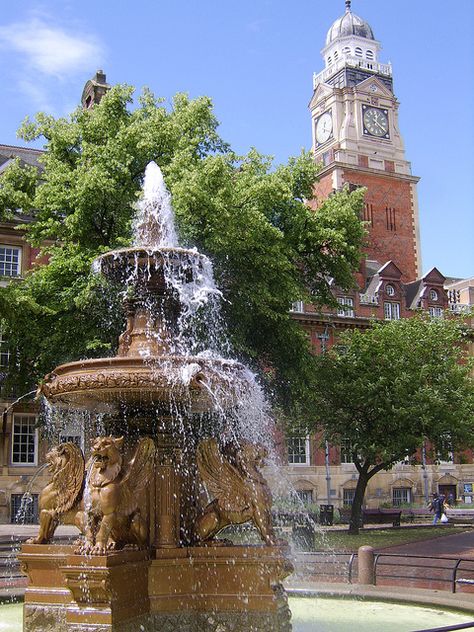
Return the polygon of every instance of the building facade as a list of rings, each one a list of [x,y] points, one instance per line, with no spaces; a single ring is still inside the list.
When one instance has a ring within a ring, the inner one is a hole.
[[[322,167],[311,205],[315,209],[330,195],[346,186],[366,188],[363,218],[368,230],[364,261],[355,277],[357,288],[349,292],[333,287],[333,293],[340,307],[336,310],[317,310],[311,305],[293,304],[293,317],[306,329],[317,353],[323,352],[337,341],[340,332],[348,328],[368,328],[372,319],[393,320],[410,317],[421,309],[434,318],[443,317],[447,310],[458,313],[473,305],[473,280],[446,279],[435,267],[422,277],[417,194],[418,177],[414,176],[406,156],[398,119],[399,103],[393,89],[393,68],[380,60],[381,43],[376,40],[370,24],[352,12],[350,0],[346,0],[345,12],[329,29],[322,52],[324,68],[313,76],[313,94],[309,105],[312,129],[312,148],[315,160]],[[430,493],[440,491],[466,502],[473,502],[474,468],[471,453],[453,454],[447,462],[428,458],[421,445],[415,462],[402,461],[389,472],[380,472],[370,481],[365,498],[367,507],[377,507],[383,504],[423,503]],[[301,500],[306,503],[329,503],[339,507],[351,505],[358,477],[350,456],[350,447],[343,441],[340,447],[324,445],[319,438],[297,433],[287,439],[287,473]]]

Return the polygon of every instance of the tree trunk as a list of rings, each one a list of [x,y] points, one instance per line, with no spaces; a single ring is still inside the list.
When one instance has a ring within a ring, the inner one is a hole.
[[[367,485],[371,477],[366,471],[359,471],[359,475],[351,510],[351,515],[349,523],[349,534],[358,535],[361,521],[362,510],[362,506]]]

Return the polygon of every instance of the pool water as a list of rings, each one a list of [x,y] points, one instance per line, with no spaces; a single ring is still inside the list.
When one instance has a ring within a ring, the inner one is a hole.
[[[474,615],[465,614],[446,611],[436,607],[425,607],[413,605],[352,599],[313,597],[315,598],[298,598],[292,597],[289,601],[293,616],[294,632],[412,632],[425,629],[466,623],[474,620]]]
[[[294,632],[409,632],[424,629],[465,623],[474,620],[474,616],[445,611],[435,607],[430,608],[418,606],[352,599],[291,597],[289,601],[293,616],[293,626]],[[22,632],[22,604],[1,604],[0,609],[0,632]]]

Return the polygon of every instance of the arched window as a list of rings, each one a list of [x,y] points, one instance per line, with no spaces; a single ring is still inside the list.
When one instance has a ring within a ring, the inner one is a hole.
[[[332,64],[332,59],[330,55],[327,59],[327,64],[328,66]]]
[[[337,61],[338,57],[338,51],[335,51],[334,54],[334,61]]]
[[[394,296],[395,294],[395,289],[392,285],[388,284],[387,284],[385,288],[386,292],[388,296]]]
[[[360,47],[356,47],[355,50],[355,56],[358,57],[362,58],[363,54],[363,52],[361,48]]]
[[[343,55],[350,55],[351,53],[351,51],[350,47],[346,46],[347,47],[344,47],[342,51]]]
[[[374,52],[371,50],[367,50],[366,53],[366,58],[369,60],[374,60]]]

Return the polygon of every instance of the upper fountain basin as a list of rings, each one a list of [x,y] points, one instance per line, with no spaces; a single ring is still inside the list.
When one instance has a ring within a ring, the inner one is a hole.
[[[218,407],[233,408],[239,398],[239,394],[248,380],[244,367],[236,361],[206,358],[198,356],[167,356],[147,358],[139,356],[116,357],[84,360],[61,365],[46,377],[38,392],[52,403],[65,405],[75,408],[94,410],[98,412],[112,412],[124,406],[149,407],[168,407],[174,405],[183,405],[189,413],[213,412]]]
[[[111,281],[132,285],[143,282],[152,284],[156,277],[163,278],[163,270],[166,265],[176,270],[191,271],[199,270],[207,259],[205,255],[200,254],[197,250],[178,247],[162,247],[158,248],[141,246],[112,250],[96,258],[94,262],[94,269],[102,274]]]

